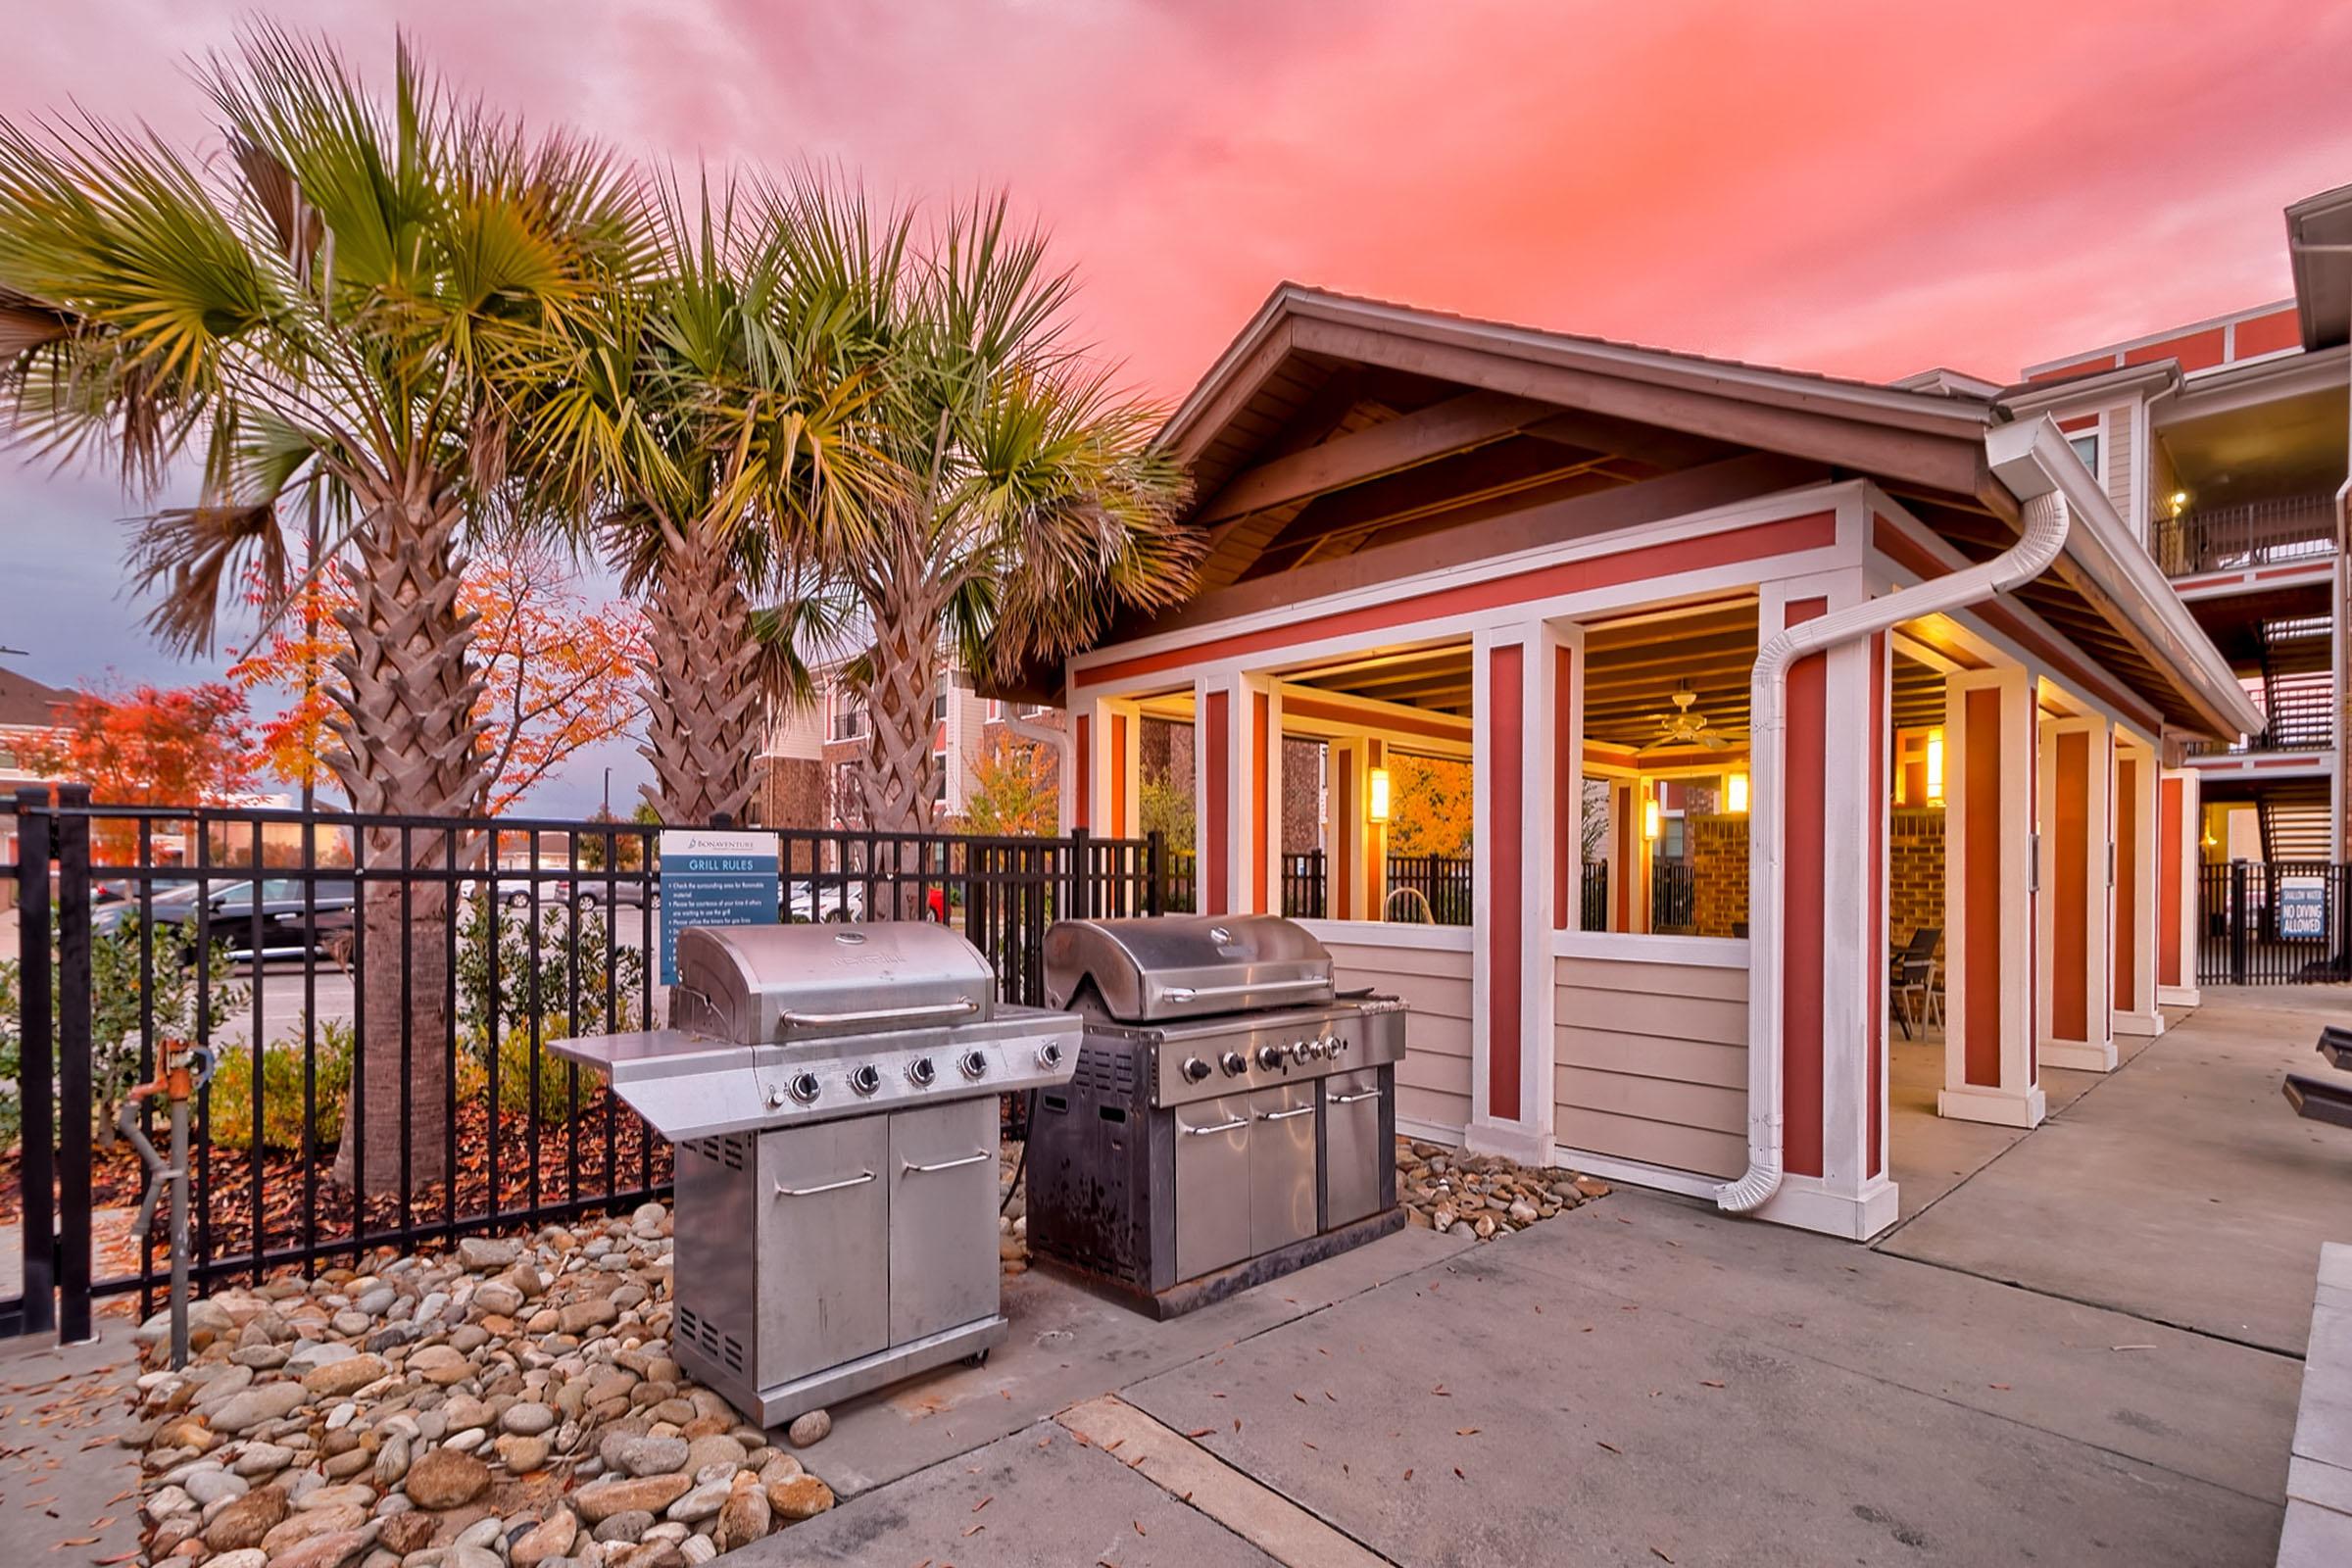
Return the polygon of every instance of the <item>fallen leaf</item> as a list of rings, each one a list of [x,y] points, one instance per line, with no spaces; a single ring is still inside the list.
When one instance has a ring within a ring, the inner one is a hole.
[[[1987,1386],[1993,1390],[2007,1392],[2011,1390],[2011,1386],[2003,1383],[1994,1383]]]
[[[1622,1454],[1622,1450],[1615,1446],[1605,1441],[1595,1440],[1598,1446],[1613,1453]]]
[[[1307,1402],[1305,1396],[1295,1391],[1293,1396],[1295,1400],[1303,1404]]]
[[[975,1522],[966,1528],[960,1533],[962,1537],[967,1539],[985,1529],[985,1523]]]
[[[1476,1435],[1481,1429],[1474,1427],[1468,1427],[1456,1430],[1456,1437],[1466,1437],[1472,1435]]]
[[[1410,1482],[1414,1474],[1413,1468],[1407,1468],[1403,1473],[1402,1479],[1406,1482]]]
[[[1188,1439],[1198,1439],[1211,1434],[1215,1430],[1212,1426],[1191,1430],[1184,1434]]]
[[[983,1497],[970,1511],[977,1513],[993,1502],[993,1494]]]
[[[1458,1479],[1466,1479],[1463,1472],[1459,1466],[1454,1466],[1452,1471]]]
[[[2111,1351],[2126,1351],[2154,1350],[2159,1348],[2153,1344],[2128,1344],[2111,1346]]]
[[[1711,1380],[1700,1380],[1700,1386],[1713,1389],[1722,1389],[1726,1386],[1721,1381]]]
[[[1653,1545],[1648,1548],[1650,1552],[1661,1560],[1671,1564],[1677,1560],[1661,1549]]]
[[[1142,1526],[1139,1521],[1131,1520],[1131,1525],[1135,1530],[1139,1537],[1147,1537],[1148,1534]]]

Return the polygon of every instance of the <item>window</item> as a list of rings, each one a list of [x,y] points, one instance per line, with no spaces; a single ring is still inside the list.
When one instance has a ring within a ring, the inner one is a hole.
[[[2101,436],[2098,430],[2092,429],[2069,437],[2069,443],[2082,463],[2095,478],[2103,479],[2100,470]]]
[[[932,784],[932,799],[935,806],[944,806],[947,800],[949,768],[948,754],[943,751],[935,751],[933,755],[934,770]]]
[[[1048,710],[1046,705],[1040,704],[1022,704],[1019,709],[1019,716],[1023,718],[1033,718],[1044,714]]]
[[[946,692],[942,692],[935,699],[933,709],[934,723],[945,722],[948,716],[949,697]]]
[[[986,707],[985,721],[993,723],[1002,721],[1004,717],[1004,703],[1000,700],[989,700]]]
[[[837,696],[834,701],[834,713],[830,738],[838,742],[862,738],[867,733],[866,716],[864,707],[844,696]]]

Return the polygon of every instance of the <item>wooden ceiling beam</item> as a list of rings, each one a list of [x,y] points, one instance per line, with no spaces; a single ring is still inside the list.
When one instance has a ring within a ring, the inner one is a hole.
[[[1547,406],[1533,399],[1477,390],[1411,414],[1268,461],[1232,478],[1198,510],[1193,521],[1207,527],[1279,505],[1360,483],[1503,438],[1547,412]]]

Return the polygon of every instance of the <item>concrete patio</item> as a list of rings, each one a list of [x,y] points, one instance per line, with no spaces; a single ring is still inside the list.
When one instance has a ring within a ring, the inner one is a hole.
[[[1631,1190],[1486,1248],[1411,1231],[1164,1327],[1147,1324],[1046,1273],[1010,1283],[1014,1338],[988,1364],[841,1411],[824,1456],[846,1498],[837,1511],[740,1553],[745,1563],[1201,1563],[2014,1564],[2022,1561],[2267,1565],[2275,1556],[2315,1268],[2352,1174],[2352,1143],[2295,1120],[2276,1093],[2280,1072],[2302,1064],[2332,994],[2222,995],[2114,1074],[2053,1092],[2054,1120],[2033,1134],[1936,1150],[1915,1126],[1912,1158],[1961,1164],[1964,1174],[1873,1249],[1729,1220],[1693,1201]]]
[[[2269,1565],[2276,1554],[2317,1258],[2352,1174],[2352,1142],[2294,1119],[2276,1093],[2279,1073],[2303,1065],[2331,993],[2221,996],[2113,1075],[2067,1087],[2062,1110],[2040,1131],[1966,1148],[1898,1116],[1898,1158],[1962,1165],[1968,1173],[1873,1248],[1723,1218],[1705,1203],[1631,1190],[1486,1247],[1413,1229],[1166,1325],[1152,1324],[1043,1271],[1007,1282],[1013,1336],[989,1361],[845,1407],[813,1458],[844,1498],[838,1509],[731,1555],[742,1564],[1995,1564]],[[82,1450],[124,1414],[119,1394],[71,1423],[11,1422],[11,1495],[79,1561],[122,1550],[122,1457],[96,1466]],[[0,1375],[27,1389],[64,1371],[80,1390],[123,1382],[124,1325],[106,1318],[107,1345],[74,1352],[0,1350]]]

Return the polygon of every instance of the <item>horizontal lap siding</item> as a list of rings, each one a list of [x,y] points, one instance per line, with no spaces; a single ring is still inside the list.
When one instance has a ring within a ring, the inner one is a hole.
[[[1562,1146],[1598,1154],[1717,1177],[1734,1178],[1745,1167],[1747,976],[1744,969],[1563,957],[1556,962],[1558,1048],[1555,1075],[1555,1137]]]
[[[1343,991],[1364,987],[1401,998],[1410,1009],[1406,1028],[1407,1054],[1396,1069],[1398,1117],[1457,1131],[1468,1124],[1471,1103],[1470,956],[1467,952],[1411,950],[1326,942],[1334,960],[1336,982]]]

